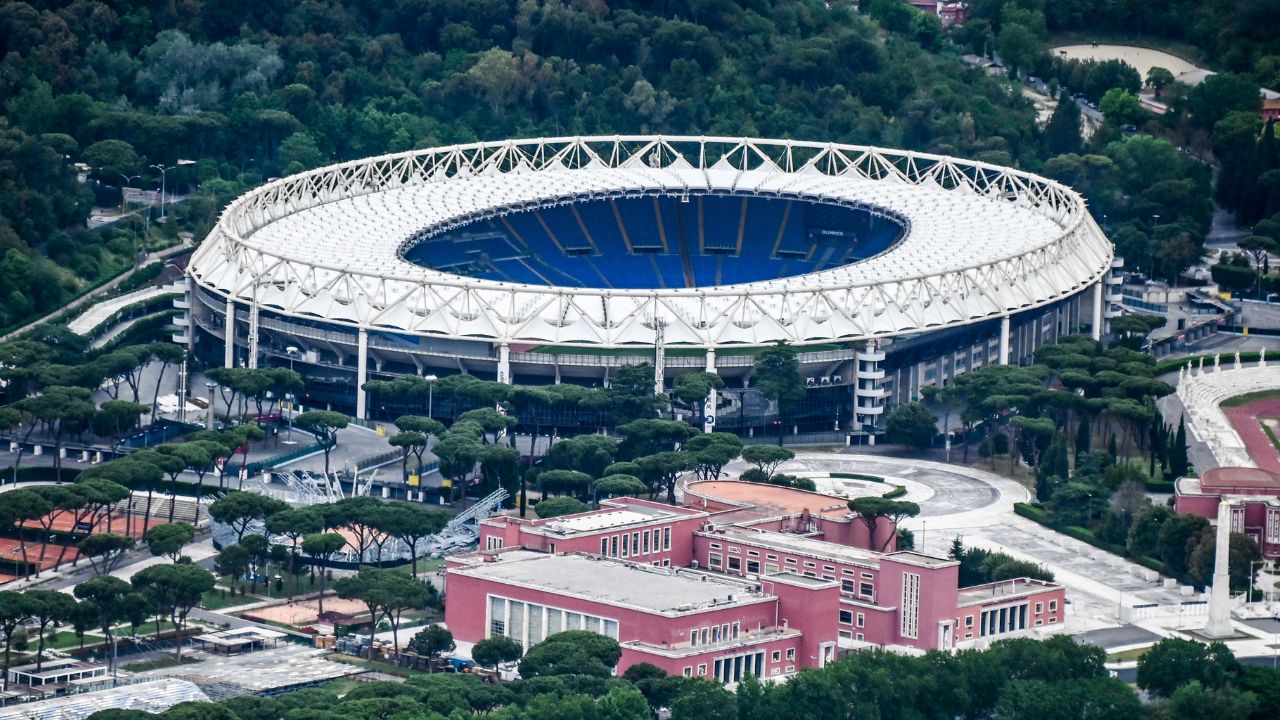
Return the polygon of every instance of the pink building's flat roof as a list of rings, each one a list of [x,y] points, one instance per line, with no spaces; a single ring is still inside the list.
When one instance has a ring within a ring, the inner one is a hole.
[[[774,511],[776,515],[797,515],[807,510],[811,515],[833,520],[848,521],[853,515],[845,499],[818,493],[759,483],[714,480],[691,483],[686,487],[685,504],[697,508],[701,498],[751,506]]]
[[[756,590],[754,584],[720,575],[704,573],[680,568],[663,568],[582,554],[549,554],[518,550],[499,554],[492,562],[479,561],[467,566],[451,569],[450,573],[622,607],[649,612],[673,615],[752,604],[775,599]]]
[[[1027,578],[1018,578],[959,589],[959,603],[961,607],[983,603],[995,600],[1029,595],[1048,590],[1062,589],[1060,585]]]

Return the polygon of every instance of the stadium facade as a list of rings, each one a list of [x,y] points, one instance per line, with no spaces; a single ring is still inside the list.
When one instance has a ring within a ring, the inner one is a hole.
[[[769,424],[774,409],[751,386],[754,353],[780,340],[795,345],[810,392],[795,429],[873,433],[888,404],[918,397],[920,389],[989,363],[1018,363],[1062,334],[1088,329],[1097,337],[1111,313],[1114,252],[1077,193],[1053,181],[1021,171],[942,156],[829,143],[729,138],[631,136],[510,140],[419,150],[330,166],[271,182],[233,201],[192,259],[177,340],[214,365],[292,365],[310,379],[310,400],[368,416],[397,411],[396,398],[369,398],[361,388],[367,380],[466,373],[503,382],[604,384],[623,364],[653,363],[656,388],[668,388],[681,373],[709,370],[728,383],[711,414],[719,428],[744,430]]]

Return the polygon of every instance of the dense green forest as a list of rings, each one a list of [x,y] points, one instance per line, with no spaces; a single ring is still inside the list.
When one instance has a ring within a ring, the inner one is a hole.
[[[196,163],[167,173],[170,187],[195,196],[175,208],[178,221],[200,236],[225,200],[262,179],[337,160],[448,143],[515,136],[638,132],[749,135],[828,139],[932,150],[1034,164],[1039,150],[1031,105],[945,48],[936,20],[922,15],[913,32],[887,35],[848,5],[828,8],[819,0],[622,2],[481,0],[346,2],[331,0],[53,2],[35,0],[0,5],[0,138],[0,280],[0,327],[11,326],[57,307],[72,295],[127,266],[137,222],[106,233],[81,231],[96,190],[100,206],[119,202],[118,185],[157,189],[160,176],[149,166],[191,159]],[[75,162],[91,166],[84,184],[77,182]]]
[[[965,51],[998,50],[1012,68],[1041,68],[1067,85],[1072,68],[1055,68],[1046,47],[1049,32],[1084,28],[1157,35],[1197,44],[1211,61],[1254,83],[1274,83],[1280,63],[1270,17],[1277,3],[1133,3],[1116,0],[975,0],[968,25],[944,32],[938,20],[895,0],[825,3],[818,0],[431,0],[255,0],[122,0],[118,2],[30,0],[0,6],[0,329],[25,323],[130,266],[136,247],[170,245],[179,229],[200,237],[229,198],[264,179],[338,160],[463,141],[520,136],[647,132],[817,138],[951,153],[1039,170],[1082,188],[1128,258],[1157,276],[1172,278],[1198,258],[1209,215],[1209,172],[1176,150],[1199,133],[1225,157],[1255,159],[1226,175],[1228,188],[1260,188],[1271,146],[1258,121],[1226,114],[1240,104],[1240,82],[1186,100],[1186,111],[1143,128],[1161,139],[1127,136],[1118,126],[1147,119],[1125,104],[1085,144],[1074,104],[1065,102],[1043,130],[1017,86],[960,60]],[[174,166],[181,158],[195,161],[167,172],[168,187],[186,196],[164,226],[145,222],[143,210],[104,230],[83,229],[90,207],[121,203],[120,186],[154,190],[161,184],[155,165]],[[1218,198],[1253,221],[1280,211],[1280,176],[1274,193],[1221,191]],[[1109,71],[1091,73],[1090,94],[1134,90],[1134,77]]]

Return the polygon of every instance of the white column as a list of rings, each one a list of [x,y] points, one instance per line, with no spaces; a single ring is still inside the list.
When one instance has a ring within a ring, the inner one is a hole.
[[[512,384],[510,364],[510,349],[508,343],[502,343],[499,347],[499,357],[497,369],[497,382],[507,384]]]
[[[250,306],[249,313],[247,339],[248,351],[248,358],[247,367],[256,369],[258,367],[259,321],[259,307],[255,299]]]
[[[1010,364],[1010,331],[1011,323],[1009,315],[1006,315],[1001,318],[1000,331],[999,356],[999,364],[1006,365]]]
[[[654,365],[655,369],[655,394],[661,394],[664,389],[665,355],[665,348],[660,342],[655,345],[655,361]]]
[[[366,392],[363,387],[367,380],[368,348],[368,338],[366,329],[360,328],[358,332],[357,382],[357,391],[356,416],[360,419],[367,419],[367,403]]]
[[[714,428],[718,402],[718,392],[714,387],[711,388],[705,401],[703,414],[704,422],[703,428],[704,432],[712,432]],[[708,348],[706,352],[706,361],[705,372],[713,374],[717,374],[716,367],[716,351],[712,348]]]
[[[1091,334],[1093,340],[1100,341],[1102,337],[1103,309],[1104,297],[1104,280],[1099,280],[1093,289],[1093,296]]]
[[[224,367],[229,368],[234,367],[235,349],[235,307],[233,299],[228,299],[226,303],[225,314],[225,342]]]
[[[1234,635],[1234,629],[1231,622],[1231,610],[1229,590],[1229,541],[1231,525],[1231,504],[1224,498],[1220,498],[1217,516],[1215,555],[1215,561],[1208,620],[1203,633],[1210,637],[1228,637]]]

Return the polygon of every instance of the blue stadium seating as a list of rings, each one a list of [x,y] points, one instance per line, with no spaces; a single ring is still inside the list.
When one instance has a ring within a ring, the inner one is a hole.
[[[679,196],[657,197],[646,197],[584,201],[573,206],[548,207],[481,221],[432,237],[411,248],[406,257],[412,262],[450,272],[492,280],[577,287],[658,288],[704,287],[742,283],[802,274],[857,261],[882,252],[898,239],[901,229],[894,222],[857,209],[786,199],[747,196],[745,218],[741,196],[705,195],[682,200]]]

